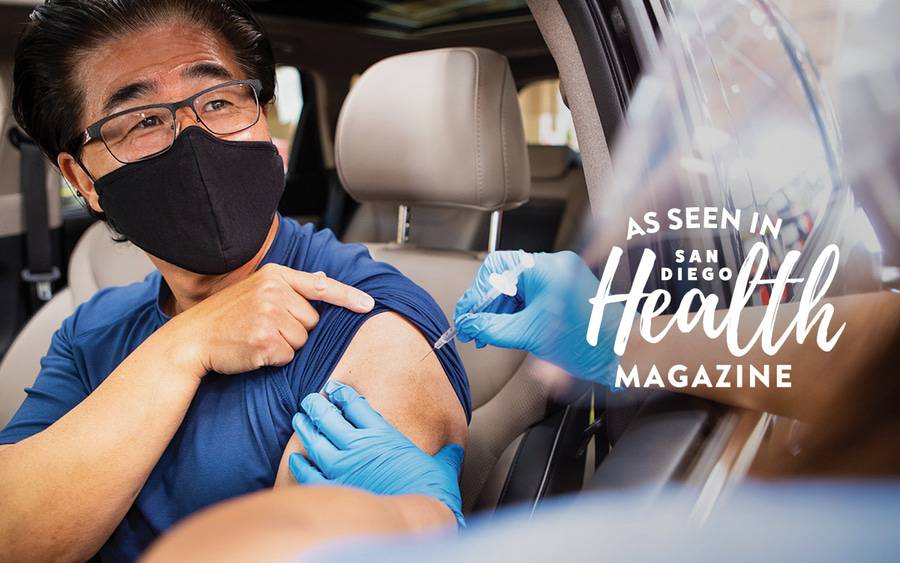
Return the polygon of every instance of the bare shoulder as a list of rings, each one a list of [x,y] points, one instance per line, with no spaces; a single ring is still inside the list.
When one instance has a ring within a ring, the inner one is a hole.
[[[431,345],[415,325],[397,313],[385,312],[369,318],[360,328],[333,372],[332,378],[351,385],[364,395],[390,421],[421,447],[432,454],[449,442],[464,444],[466,432],[465,414],[453,388],[437,356],[429,353]]]
[[[417,327],[402,316],[391,311],[371,316],[358,330],[332,373],[331,378],[351,385],[364,396],[389,421],[425,452],[433,454],[449,442],[466,446],[467,426],[464,410],[440,362],[434,354],[425,355],[431,350],[431,345]],[[294,484],[287,468],[287,459],[290,453],[303,450],[297,435],[292,435],[282,458],[275,486]]]

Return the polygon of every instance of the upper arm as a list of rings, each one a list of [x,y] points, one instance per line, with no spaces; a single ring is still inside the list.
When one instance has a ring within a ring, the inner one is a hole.
[[[8,424],[0,433],[0,443],[9,444],[18,442],[40,432],[54,423],[86,397],[88,393],[77,368],[71,344],[71,317],[54,333],[48,353],[41,359],[41,368],[34,383],[26,391],[26,398]]]
[[[463,408],[436,355],[430,353],[431,345],[413,324],[396,313],[387,312],[372,317],[364,323],[332,374],[332,378],[352,386],[367,398],[382,415],[422,449],[433,454],[449,442],[465,445],[466,419]]]
[[[367,319],[359,329],[331,374],[331,378],[351,385],[359,392],[390,422],[419,447],[432,455],[449,442],[465,446],[467,433],[466,414],[436,354],[430,354],[431,345],[417,327],[397,313],[383,312]],[[291,452],[302,451],[298,437],[294,434],[288,443],[279,468],[276,485],[291,481],[286,459]]]

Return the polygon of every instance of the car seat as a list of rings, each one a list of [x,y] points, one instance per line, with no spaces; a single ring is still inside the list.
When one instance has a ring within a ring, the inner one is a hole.
[[[53,334],[67,317],[72,314],[77,306],[86,301],[98,290],[107,287],[123,285],[143,279],[154,267],[143,251],[128,243],[118,243],[113,240],[111,231],[103,222],[96,222],[84,233],[73,251],[68,273],[69,286],[58,293],[33,316],[17,336],[0,363],[0,427],[5,426],[25,398],[24,388],[33,383],[40,369],[40,360],[48,349]]]
[[[505,214],[501,238],[504,248],[520,248],[537,251],[577,249],[582,222],[589,207],[587,188],[579,154],[566,145],[528,145],[528,151],[531,173],[531,194],[529,203]]]

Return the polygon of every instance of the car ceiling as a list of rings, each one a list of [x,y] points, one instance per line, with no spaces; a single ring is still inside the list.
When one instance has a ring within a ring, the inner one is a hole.
[[[285,15],[297,18],[363,26],[375,29],[409,32],[421,31],[449,25],[469,23],[504,17],[528,15],[526,0],[343,0],[339,2],[290,2],[267,0],[249,0],[250,5],[259,12]]]
[[[333,76],[352,76],[383,58],[400,53],[442,47],[475,46],[493,49],[508,57],[515,77],[520,84],[538,78],[557,75],[556,68],[542,37],[523,0],[346,0],[330,2],[297,2],[293,0],[250,0],[250,4],[258,14],[272,41],[277,61]],[[10,60],[20,30],[35,2],[0,1],[0,57]]]

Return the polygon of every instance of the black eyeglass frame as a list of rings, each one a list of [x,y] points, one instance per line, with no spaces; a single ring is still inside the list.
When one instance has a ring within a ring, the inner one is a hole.
[[[163,150],[153,153],[135,161],[126,162],[119,159],[109,147],[101,133],[102,126],[111,120],[121,116],[143,110],[161,108],[169,109],[172,115],[173,123],[177,122],[176,111],[184,107],[190,107],[199,122],[205,124],[193,106],[196,99],[212,91],[232,85],[248,85],[253,91],[257,106],[257,114],[252,123],[240,129],[227,133],[231,134],[246,130],[258,123],[261,112],[261,105],[259,97],[262,89],[262,82],[257,79],[248,79],[244,80],[234,80],[223,82],[205,89],[177,102],[150,104],[126,109],[107,116],[89,125],[73,142],[79,141],[78,152],[88,143],[95,140],[100,140],[114,159],[123,164],[127,164],[131,162],[139,162],[160,155],[171,148],[171,144]]]

